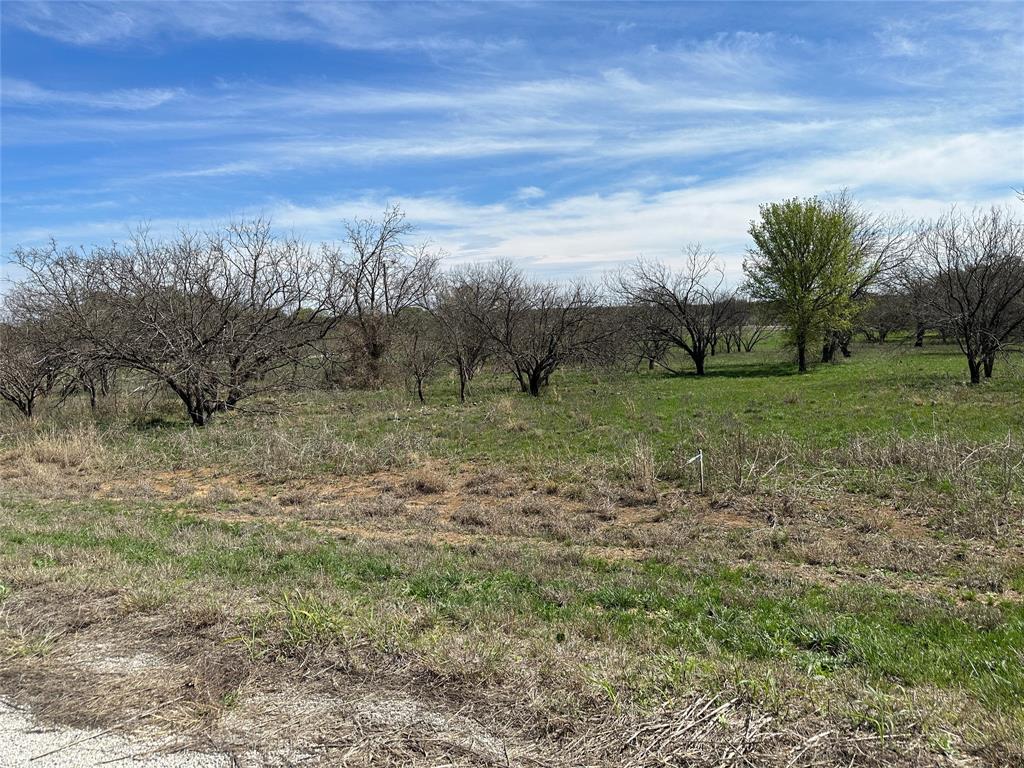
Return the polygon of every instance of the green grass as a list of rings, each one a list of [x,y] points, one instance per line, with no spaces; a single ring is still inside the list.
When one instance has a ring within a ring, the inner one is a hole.
[[[646,674],[643,686],[615,679],[617,695],[641,701],[652,692],[670,696],[678,665],[689,658],[720,669],[751,662],[767,677],[779,670],[811,680],[854,679],[861,686],[880,691],[926,686],[961,692],[987,710],[1024,717],[1024,667],[1010,650],[1024,648],[1024,605],[1007,600],[988,605],[920,597],[875,586],[830,586],[771,575],[756,565],[739,566],[722,562],[613,561],[576,555],[569,547],[558,558],[526,546],[512,553],[488,547],[471,551],[445,547],[375,546],[262,525],[229,525],[202,521],[174,510],[107,503],[48,504],[9,500],[3,504],[0,550],[6,572],[29,571],[88,583],[105,574],[119,577],[122,589],[147,580],[157,565],[161,580],[183,594],[211,587],[230,603],[232,592],[251,591],[276,608],[236,619],[249,622],[253,648],[259,652],[347,640],[372,625],[375,606],[392,605],[408,620],[401,631],[409,648],[444,649],[465,632],[522,641],[629,649]]]
[[[679,444],[721,443],[739,433],[750,438],[786,436],[799,445],[823,449],[842,445],[855,436],[951,434],[965,441],[988,442],[1024,431],[1024,380],[1004,363],[994,378],[975,388],[967,385],[963,360],[954,347],[931,345],[921,348],[892,343],[857,346],[853,357],[800,375],[784,350],[770,349],[711,357],[706,376],[673,376],[661,371],[635,373],[560,369],[539,399],[519,394],[508,375],[498,372],[484,373],[473,382],[469,404],[458,404],[452,382],[444,378],[429,382],[426,406],[400,390],[308,392],[278,402],[284,420],[299,434],[312,435],[326,428],[333,437],[357,442],[413,433],[424,439],[432,452],[465,460],[538,463],[620,455],[625,434],[649,436],[662,458]],[[179,439],[185,422],[172,399],[156,402],[164,411],[135,418],[133,435],[155,452],[179,457],[188,444]],[[206,431],[212,442],[222,442],[225,434],[251,425],[266,427],[265,404],[249,403],[257,415],[227,414]],[[109,429],[120,434],[125,426],[120,418],[106,422]]]
[[[878,496],[924,490],[956,502],[961,496],[983,496],[990,504],[1024,492],[1024,472],[1016,463],[1024,454],[1024,379],[1005,363],[994,378],[976,387],[967,385],[962,358],[952,347],[891,344],[857,346],[853,358],[798,374],[787,352],[769,348],[749,354],[718,355],[709,363],[706,377],[561,369],[539,399],[516,392],[508,375],[492,371],[475,379],[469,404],[458,404],[451,380],[431,381],[426,406],[401,389],[300,393],[274,403],[280,414],[268,416],[262,403],[249,403],[250,411],[224,415],[203,431],[188,429],[172,401],[162,401],[163,413],[138,416],[128,423],[122,415],[100,421],[101,437],[111,460],[123,470],[198,467],[257,474],[270,480],[366,472],[403,465],[423,454],[462,464],[499,465],[562,482],[578,479],[623,483],[635,441],[650,445],[660,478],[687,487],[696,484],[695,469],[681,462],[703,448],[710,487],[720,490],[817,483],[833,489]],[[55,414],[35,427],[37,431],[66,416]]]
[[[29,424],[8,421],[0,439],[0,546],[0,599],[6,607],[39,590],[57,600],[120,597],[122,611],[176,614],[212,601],[227,615],[216,642],[239,643],[253,659],[270,665],[331,649],[377,666],[469,682],[473,691],[497,685],[541,691],[545,711],[583,716],[582,702],[659,712],[693,692],[726,690],[771,710],[785,724],[811,712],[884,735],[910,730],[932,739],[1024,749],[1024,568],[1019,566],[1024,505],[1024,381],[1006,364],[979,387],[968,387],[961,357],[950,347],[858,346],[853,358],[800,375],[780,349],[714,357],[705,377],[569,369],[557,372],[540,399],[520,394],[500,371],[480,375],[467,404],[459,404],[452,381],[431,381],[425,406],[404,390],[305,392],[221,416],[205,430],[189,428],[171,401],[107,403],[96,417],[72,403]],[[36,637],[33,621],[6,639],[13,658],[59,646],[60,631]],[[694,469],[680,464],[698,448],[705,450],[709,493],[696,496]],[[650,451],[656,473],[655,494],[636,468]],[[257,520],[266,515],[289,523],[224,522],[217,517]]]

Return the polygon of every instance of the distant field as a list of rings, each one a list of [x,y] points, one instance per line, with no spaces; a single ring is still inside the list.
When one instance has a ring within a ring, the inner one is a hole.
[[[857,346],[853,358],[800,375],[780,349],[713,357],[706,377],[559,370],[540,399],[519,395],[497,371],[480,375],[461,406],[451,380],[432,380],[423,406],[400,387],[372,393],[312,391],[226,415],[204,430],[187,428],[174,402],[111,398],[95,417],[77,400],[26,425],[4,412],[0,434],[0,691],[59,721],[110,728],[134,713],[151,730],[172,729],[197,745],[295,750],[325,764],[466,765],[1019,764],[1024,748],[1024,366],[1002,361],[993,379],[971,388],[957,351],[931,342],[921,350],[902,343]],[[707,492],[700,496],[690,456],[705,451]]]

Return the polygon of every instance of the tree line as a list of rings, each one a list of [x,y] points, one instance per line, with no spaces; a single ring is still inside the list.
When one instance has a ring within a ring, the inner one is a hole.
[[[867,212],[846,193],[765,204],[750,225],[744,284],[731,287],[716,256],[698,245],[688,246],[679,267],[644,258],[597,281],[537,281],[507,260],[442,270],[443,254],[412,239],[413,229],[399,207],[389,207],[380,218],[348,221],[342,242],[313,245],[295,237],[279,237],[265,219],[255,219],[208,232],[184,231],[167,240],[139,229],[128,241],[86,250],[49,245],[13,251],[22,276],[6,290],[0,321],[0,396],[30,418],[40,398],[86,392],[93,407],[121,375],[140,376],[174,394],[197,427],[248,398],[317,385],[379,388],[396,375],[407,377],[422,400],[425,385],[442,367],[454,372],[461,401],[484,365],[506,369],[523,393],[539,396],[557,370],[565,365],[642,367],[703,375],[709,356],[752,351],[770,330],[785,332],[802,372],[815,356],[824,362],[849,353],[855,332],[874,342],[904,331],[920,346],[928,329],[959,345],[973,384],[993,375],[997,357],[1021,349],[1024,341],[1024,224],[1010,209],[952,210],[934,221],[911,223],[901,217]]]

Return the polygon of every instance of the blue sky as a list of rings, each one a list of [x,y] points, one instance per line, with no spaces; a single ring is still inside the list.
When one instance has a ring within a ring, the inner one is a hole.
[[[1022,3],[957,4],[527,3],[445,4],[233,3],[2,3],[2,251],[54,237],[63,244],[86,245],[120,239],[140,220],[167,234],[182,225],[203,227],[258,213],[313,240],[339,238],[344,218],[378,212],[387,201],[399,202],[426,237],[448,252],[451,263],[508,257],[543,275],[594,272],[643,256],[673,260],[687,242],[701,241],[723,256],[731,275],[739,276],[748,225],[760,202],[848,187],[870,207],[928,217],[954,202],[971,205],[1013,201],[1013,188],[1024,187],[1024,11]]]

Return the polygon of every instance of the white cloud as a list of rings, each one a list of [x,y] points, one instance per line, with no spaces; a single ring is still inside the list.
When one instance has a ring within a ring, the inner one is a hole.
[[[887,152],[853,152],[797,163],[778,164],[733,178],[650,194],[632,190],[572,196],[525,208],[514,204],[471,205],[453,198],[409,197],[397,199],[425,234],[450,253],[454,262],[509,258],[534,268],[562,272],[591,271],[633,260],[640,255],[670,260],[677,259],[684,244],[698,241],[716,250],[725,262],[730,279],[739,282],[749,222],[756,217],[760,203],[795,196],[808,196],[847,187],[874,210],[901,211],[913,218],[936,216],[954,202],[972,205],[1014,203],[1013,176],[1004,162],[1009,156],[1024,164],[1024,157],[1012,131],[949,137],[922,137],[913,145],[894,146]],[[373,215],[385,204],[383,196],[371,195],[357,199],[312,206],[283,203],[268,209],[277,223],[317,237],[332,237],[338,233],[340,220],[355,215]],[[923,181],[916,195],[907,191],[911,177]]]
[[[544,197],[546,193],[542,188],[535,186],[525,186],[518,189],[516,193],[517,199],[524,201],[534,200],[539,199]]]
[[[222,81],[179,88],[60,90],[10,76],[3,81],[4,129],[6,188],[29,177],[32,189],[52,188],[35,209],[4,198],[4,244],[38,241],[48,234],[85,244],[123,236],[132,222],[99,208],[104,219],[87,219],[90,196],[119,197],[119,210],[195,210],[209,224],[243,212],[209,200],[262,200],[280,223],[312,238],[335,237],[345,216],[379,213],[388,189],[430,236],[460,260],[510,257],[548,270],[581,270],[647,255],[671,259],[688,240],[701,240],[727,257],[734,276],[758,202],[846,187],[879,208],[900,207],[922,216],[955,201],[970,204],[1000,199],[1024,179],[1024,151],[1021,140],[1021,23],[1000,6],[969,14],[945,5],[903,25],[874,15],[839,45],[825,34],[805,39],[744,31],[691,37],[681,22],[677,43],[648,33],[665,11],[658,7],[616,31],[620,11],[589,7],[606,29],[634,47],[586,50],[574,41],[603,26],[581,18],[563,49],[537,37],[527,56],[499,57],[482,67],[478,55],[520,45],[513,35],[488,36],[490,6],[428,5],[279,4],[175,3],[94,4],[4,3],[4,21],[74,45],[166,47],[180,39],[257,38],[387,52],[402,51],[403,68],[414,48],[420,58],[392,84],[371,87],[307,72],[303,80]],[[26,162],[47,152],[43,144],[67,145],[74,160]],[[442,50],[457,56],[457,66],[419,66]],[[325,202],[317,198],[335,178],[349,191]],[[169,233],[181,222],[160,216],[153,227]],[[290,189],[291,203],[265,197],[279,189]],[[474,205],[474,193],[505,202]],[[984,33],[964,39],[961,24]],[[398,197],[409,181],[419,192]]]
[[[455,10],[433,9],[423,4],[413,13],[394,4],[299,2],[150,2],[119,3],[77,2],[6,2],[4,6],[5,22],[62,42],[82,46],[112,46],[145,43],[158,44],[167,38],[248,39],[283,41],[313,41],[350,50],[392,50],[415,49],[432,52],[502,51],[518,44],[514,38],[502,37],[471,38],[454,34],[426,33],[428,17],[444,14],[456,16]]]
[[[449,252],[454,262],[510,258],[536,268],[568,272],[618,264],[642,255],[672,260],[686,243],[697,240],[718,251],[726,261],[730,277],[739,279],[748,223],[756,216],[759,203],[795,196],[808,196],[845,187],[876,210],[902,210],[914,217],[935,215],[953,203],[986,205],[1014,200],[1013,188],[1024,165],[1024,151],[1017,131],[1005,130],[946,136],[921,136],[888,146],[751,166],[729,178],[699,182],[691,179],[683,186],[650,193],[631,188],[553,198],[538,187],[521,187],[504,203],[477,205],[452,196],[424,195],[408,196],[371,192],[355,197],[309,205],[273,200],[259,209],[223,211],[198,222],[161,219],[150,223],[157,232],[170,233],[183,224],[206,226],[240,215],[269,214],[277,225],[314,240],[339,237],[344,218],[377,215],[389,198],[401,204],[421,232]],[[93,243],[124,235],[135,222],[129,219],[71,225],[55,229],[32,228],[4,234],[9,243],[42,241],[51,235],[77,243]]]
[[[44,88],[26,80],[6,77],[0,82],[0,94],[5,104],[21,104],[37,106],[74,106],[100,110],[145,110],[160,106],[180,96],[184,92],[179,88],[143,89],[122,89],[99,92],[65,91]]]

